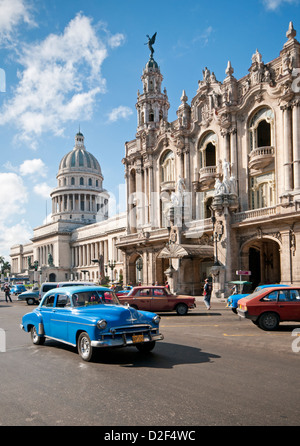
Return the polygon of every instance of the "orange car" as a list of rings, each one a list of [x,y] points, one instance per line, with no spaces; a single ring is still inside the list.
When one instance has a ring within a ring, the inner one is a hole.
[[[243,298],[238,301],[238,315],[244,318],[248,318],[251,320],[262,329],[267,331],[276,330],[280,322],[287,321],[300,321],[300,287],[286,287],[266,288],[258,291]]]
[[[133,288],[126,296],[118,296],[121,303],[127,302],[130,306],[140,310],[155,312],[176,311],[178,315],[186,315],[189,309],[195,308],[196,306],[194,297],[180,295],[178,296],[171,294],[167,288],[162,286],[139,286]]]

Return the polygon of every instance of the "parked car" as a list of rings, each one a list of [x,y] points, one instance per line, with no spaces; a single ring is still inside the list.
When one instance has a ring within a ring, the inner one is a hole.
[[[79,286],[95,286],[95,284],[91,282],[70,281],[65,281],[67,282],[46,282],[41,285],[40,294],[40,300],[42,299],[46,292],[47,292],[52,289],[59,287]]]
[[[116,294],[118,297],[128,295],[129,293],[133,288],[132,286],[124,286],[122,290],[116,291]]]
[[[39,304],[39,290],[36,291],[32,290],[30,291],[26,291],[18,295],[18,300],[25,301],[26,299],[27,304],[30,305]]]
[[[10,293],[13,294],[18,295],[26,291],[26,287],[24,285],[16,284],[18,285],[13,285],[11,288]]]
[[[160,317],[154,313],[138,311],[128,306],[121,305],[114,292],[108,288],[93,286],[55,288],[45,294],[39,306],[30,313],[23,316],[21,327],[27,332],[31,333],[32,342],[37,345],[43,344],[46,338],[56,339],[64,343],[70,344],[78,349],[79,354],[83,360],[90,361],[98,348],[135,346],[140,352],[149,352],[154,348],[156,341],[163,340],[163,335],[159,333],[159,325]]]
[[[246,293],[244,294],[234,294],[228,297],[226,306],[231,308],[234,313],[237,313],[238,301],[244,297],[248,296],[252,293]],[[289,285],[271,284],[267,284],[265,285],[260,285],[255,288],[254,292],[265,288],[276,287],[285,287]],[[246,282],[244,283],[248,283],[250,282]]]
[[[133,288],[126,296],[119,296],[120,303],[124,303],[127,302],[132,307],[141,310],[158,312],[171,311],[176,311],[178,315],[186,315],[189,309],[195,308],[196,306],[194,297],[180,295],[178,296],[171,294],[167,288],[162,286],[139,286]]]
[[[267,331],[276,330],[280,322],[287,321],[300,321],[300,287],[287,287],[282,286],[272,288],[266,287],[261,289],[250,295],[239,300],[238,305],[238,315],[251,320],[262,329]]]

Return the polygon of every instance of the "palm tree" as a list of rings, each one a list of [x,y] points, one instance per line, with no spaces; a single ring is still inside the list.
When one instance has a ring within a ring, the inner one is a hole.
[[[4,274],[6,272],[10,272],[11,266],[9,262],[5,260],[6,259],[2,256],[0,256],[0,269],[2,274]]]

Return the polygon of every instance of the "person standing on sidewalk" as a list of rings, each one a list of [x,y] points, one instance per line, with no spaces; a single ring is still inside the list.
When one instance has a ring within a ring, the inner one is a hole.
[[[210,310],[211,306],[210,304],[212,288],[211,284],[208,279],[205,279],[204,292],[204,302],[205,304],[207,309]]]
[[[4,289],[5,295],[5,299],[7,303],[9,298],[10,302],[12,302],[10,295],[10,288],[8,284],[5,284]]]

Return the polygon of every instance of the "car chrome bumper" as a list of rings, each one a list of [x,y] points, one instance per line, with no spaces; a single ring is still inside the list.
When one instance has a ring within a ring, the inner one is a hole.
[[[132,338],[124,336],[116,338],[109,338],[101,340],[95,341],[97,340],[91,341],[92,348],[93,347],[119,347],[126,346],[137,345],[137,343],[133,342]],[[164,336],[161,334],[144,334],[144,339],[143,343],[145,343],[153,341],[159,341],[164,339]]]
[[[257,315],[252,315],[248,313],[250,312],[240,309],[239,307],[237,310],[237,313],[240,317],[249,319],[253,321],[256,321],[258,317]]]

